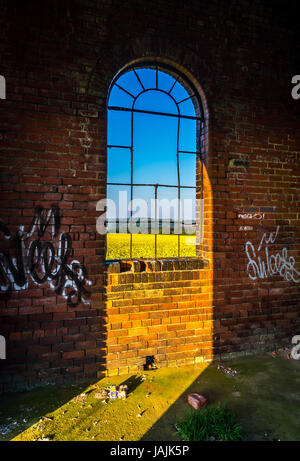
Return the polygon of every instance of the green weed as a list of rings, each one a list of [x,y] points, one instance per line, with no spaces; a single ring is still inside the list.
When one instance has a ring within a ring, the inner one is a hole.
[[[238,422],[234,413],[225,406],[218,404],[216,407],[211,405],[196,411],[194,410],[181,421],[177,425],[178,431],[185,441],[203,441],[207,440],[226,441],[233,441],[244,440],[243,428]]]

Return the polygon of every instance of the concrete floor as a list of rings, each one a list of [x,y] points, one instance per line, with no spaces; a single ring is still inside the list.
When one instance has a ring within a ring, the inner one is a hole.
[[[161,369],[145,373],[146,380],[139,376],[111,377],[85,386],[51,387],[15,394],[8,394],[0,397],[0,440],[89,440],[135,440],[172,441],[181,440],[173,425],[191,410],[186,400],[188,392],[198,392],[208,398],[209,403],[226,403],[227,407],[234,411],[245,430],[247,440],[300,441],[300,361],[290,360],[265,354],[228,361],[222,364],[239,371],[238,376],[232,377],[218,370],[216,364],[168,369]],[[130,393],[126,401],[109,401],[106,405],[94,397],[98,390],[112,384],[124,383],[128,384]]]

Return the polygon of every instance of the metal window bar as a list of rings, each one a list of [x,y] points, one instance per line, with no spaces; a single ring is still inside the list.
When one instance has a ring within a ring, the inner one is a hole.
[[[141,86],[143,91],[145,91],[145,88],[142,82],[135,69],[133,69],[133,71],[138,81]]]
[[[179,225],[180,219],[180,173],[179,154],[179,148],[180,128],[180,117],[178,117],[177,134],[177,155],[176,153],[177,159],[177,165],[178,185],[178,211],[177,209],[178,216],[177,220]],[[180,238],[179,229],[177,229],[178,235],[178,257],[180,257]]]
[[[133,183],[129,183],[111,182],[107,182],[107,185],[111,185],[130,186],[136,187],[141,186],[151,186],[156,187],[154,186],[163,187],[178,188],[178,185],[168,185],[164,184],[142,183],[136,183],[138,184]],[[191,189],[195,189],[198,187],[194,186],[185,186],[181,185],[180,187],[182,188]]]
[[[168,93],[170,95],[172,91],[178,80],[178,77],[177,77],[174,82]]]
[[[133,119],[133,112],[131,112],[131,188],[130,186],[131,194],[131,203],[132,205],[133,196],[133,130],[134,126]],[[130,229],[130,257],[132,260],[132,250],[133,240],[132,233],[132,229]],[[132,206],[130,208],[130,225],[132,228]]]
[[[108,106],[107,109],[108,110],[122,111],[129,112],[135,112],[148,114],[165,116],[176,117],[193,120],[198,120],[203,121],[202,117],[196,116],[191,116],[180,114],[174,114],[162,112],[154,111],[149,111],[138,109],[134,109],[116,106]],[[160,91],[162,90],[158,90],[156,91]]]
[[[135,98],[134,95],[133,95],[128,91],[121,86],[117,83],[115,83],[116,86],[127,94],[134,99]]]
[[[193,97],[195,96],[193,95],[192,95],[188,97],[183,99],[184,100],[179,101],[178,104],[180,104],[192,98]]]

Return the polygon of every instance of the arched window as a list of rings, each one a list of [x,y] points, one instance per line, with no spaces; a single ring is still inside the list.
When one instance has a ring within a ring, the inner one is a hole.
[[[200,99],[194,87],[178,72],[168,67],[150,64],[130,67],[118,75],[112,83],[109,94],[107,112],[107,198],[110,199],[107,211],[107,240],[106,259],[168,258],[189,257],[196,256],[196,190],[199,185],[196,180],[196,164],[200,157],[200,142],[203,129],[203,113]]]

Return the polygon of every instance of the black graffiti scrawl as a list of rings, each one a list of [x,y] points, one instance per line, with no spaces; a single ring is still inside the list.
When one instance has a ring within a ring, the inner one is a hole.
[[[86,303],[90,293],[86,287],[92,284],[87,278],[86,267],[76,260],[69,261],[72,254],[72,238],[66,231],[58,235],[60,224],[59,208],[53,205],[47,214],[42,206],[37,208],[30,231],[26,233],[22,225],[14,236],[0,219],[0,233],[3,245],[0,251],[0,295],[9,296],[13,290],[27,290],[29,277],[39,286],[47,282],[56,294],[65,296],[68,305],[74,307],[82,302]],[[55,238],[59,239],[56,249],[52,242]],[[50,240],[43,239],[46,233],[50,236]]]

